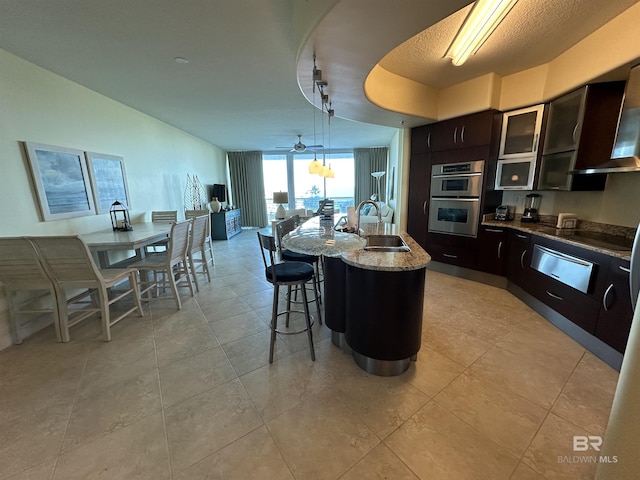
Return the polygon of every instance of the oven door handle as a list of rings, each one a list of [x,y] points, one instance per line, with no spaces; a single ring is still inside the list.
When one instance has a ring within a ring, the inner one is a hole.
[[[434,179],[443,178],[447,178],[449,179],[455,177],[472,177],[481,176],[483,172],[474,172],[470,173],[449,173],[451,174],[444,173],[432,174],[432,178]]]
[[[433,196],[432,195],[431,200],[442,200],[458,202],[478,202],[480,201],[480,197],[476,197],[462,198],[457,197],[437,196]]]

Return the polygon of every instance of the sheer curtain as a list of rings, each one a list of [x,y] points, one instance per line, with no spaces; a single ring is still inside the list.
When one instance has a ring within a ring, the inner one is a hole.
[[[242,225],[263,228],[267,226],[268,222],[264,188],[262,151],[240,151],[238,152],[228,152],[230,178],[234,204],[241,208],[241,217]]]
[[[374,147],[370,148],[358,148],[354,149],[355,183],[355,200],[356,206],[362,201],[369,199],[373,193],[377,193],[377,179],[371,176],[372,172],[387,170],[388,151],[388,147]],[[380,179],[380,201],[386,201],[386,175]]]

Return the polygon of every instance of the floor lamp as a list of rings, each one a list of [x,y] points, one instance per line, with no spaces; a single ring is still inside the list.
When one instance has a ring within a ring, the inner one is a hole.
[[[386,172],[384,171],[379,171],[377,172],[372,172],[371,175],[375,178],[377,179],[377,192],[376,201],[381,201],[380,196],[380,178],[384,176]]]

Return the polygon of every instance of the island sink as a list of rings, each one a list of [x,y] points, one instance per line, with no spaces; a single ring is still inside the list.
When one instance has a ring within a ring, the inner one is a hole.
[[[367,243],[364,249],[370,251],[391,252],[408,252],[411,250],[401,237],[397,235],[370,235],[366,237]]]

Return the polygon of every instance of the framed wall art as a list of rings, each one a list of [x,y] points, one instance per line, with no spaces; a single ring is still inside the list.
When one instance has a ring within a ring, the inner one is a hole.
[[[96,214],[89,176],[83,151],[67,148],[28,142],[23,143],[39,205],[41,217],[45,221],[57,220]]]
[[[109,213],[110,206],[116,201],[118,201],[130,209],[131,208],[128,190],[124,161],[123,157],[119,156],[89,152],[85,152],[85,154],[88,165],[95,203],[98,214],[102,214]]]

